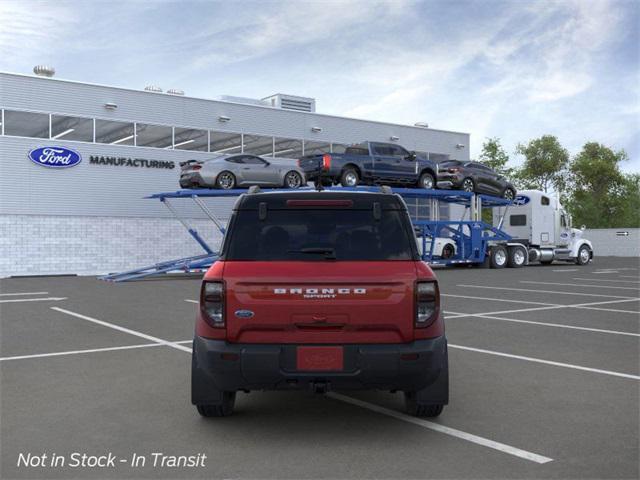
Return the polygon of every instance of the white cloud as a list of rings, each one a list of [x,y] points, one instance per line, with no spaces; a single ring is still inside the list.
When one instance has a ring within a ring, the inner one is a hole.
[[[377,18],[385,18],[390,20],[401,15],[408,5],[407,0],[343,0],[321,1],[299,1],[291,0],[286,2],[261,4],[260,13],[249,17],[241,16],[242,22],[230,18],[231,24],[223,31],[214,28],[209,35],[209,42],[215,46],[215,52],[198,55],[193,61],[193,66],[197,68],[228,64],[258,58],[288,47],[307,45],[319,42],[328,42],[338,35],[343,35],[353,28],[364,25]],[[300,59],[304,57],[304,52],[300,51]],[[199,38],[208,36],[200,33]]]
[[[22,60],[25,56],[33,54],[46,54],[55,49],[58,43],[65,38],[78,18],[62,4],[51,2],[31,2],[2,0],[0,4],[0,59],[7,64]]]

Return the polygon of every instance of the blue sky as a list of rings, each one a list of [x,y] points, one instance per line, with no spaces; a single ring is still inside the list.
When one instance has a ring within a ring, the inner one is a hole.
[[[0,70],[29,74],[34,64],[54,64],[59,78],[136,88],[150,84],[186,90],[187,95],[210,98],[223,94],[261,98],[278,91],[317,98],[317,112],[407,124],[425,120],[431,127],[472,133],[471,155],[476,157],[485,138],[498,136],[512,156],[516,144],[547,133],[555,135],[573,155],[587,141],[598,141],[616,149],[626,149],[630,158],[623,169],[640,173],[640,2],[635,0],[517,1],[454,1],[354,0],[317,2],[165,1],[58,1],[0,0]]]

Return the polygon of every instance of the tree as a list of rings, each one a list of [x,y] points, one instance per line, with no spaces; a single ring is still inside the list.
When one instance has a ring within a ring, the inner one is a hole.
[[[528,188],[533,188],[542,190],[547,193],[552,187],[558,194],[564,190],[566,183],[566,170],[569,160],[569,154],[567,150],[563,148],[556,137],[552,135],[543,135],[542,137],[531,140],[525,145],[520,143],[517,147],[516,152],[525,156],[525,160],[523,166],[517,173],[519,184]]]
[[[492,138],[487,138],[483,144],[482,151],[479,157],[479,161],[490,168],[501,174],[510,177],[513,173],[513,168],[506,166],[510,159],[508,155],[502,146],[499,138],[494,137]]]
[[[592,228],[625,227],[640,226],[640,213],[638,207],[640,203],[640,176],[636,174],[624,175],[620,170],[619,163],[628,159],[626,153],[622,150],[615,152],[611,149],[596,142],[590,142],[585,144],[579,154],[572,159],[569,169],[569,198],[567,204],[576,225],[584,224]]]

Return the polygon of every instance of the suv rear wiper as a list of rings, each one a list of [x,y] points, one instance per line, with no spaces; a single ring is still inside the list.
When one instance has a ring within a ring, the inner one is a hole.
[[[311,247],[307,248],[303,248],[299,250],[290,250],[286,253],[292,253],[313,254],[323,254],[326,259],[334,260],[336,259],[335,250],[334,248],[322,247]]]

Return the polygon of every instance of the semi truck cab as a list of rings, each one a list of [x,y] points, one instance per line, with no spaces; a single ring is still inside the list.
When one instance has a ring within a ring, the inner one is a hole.
[[[561,204],[558,198],[537,190],[527,190],[519,192],[510,207],[493,209],[493,226],[500,228],[512,237],[511,243],[522,244],[528,249],[528,262],[539,262],[543,264],[549,264],[555,260],[564,261],[571,261],[581,265],[589,263],[593,258],[593,247],[590,241],[583,237],[585,227],[578,229],[572,227],[572,221],[571,217]]]

